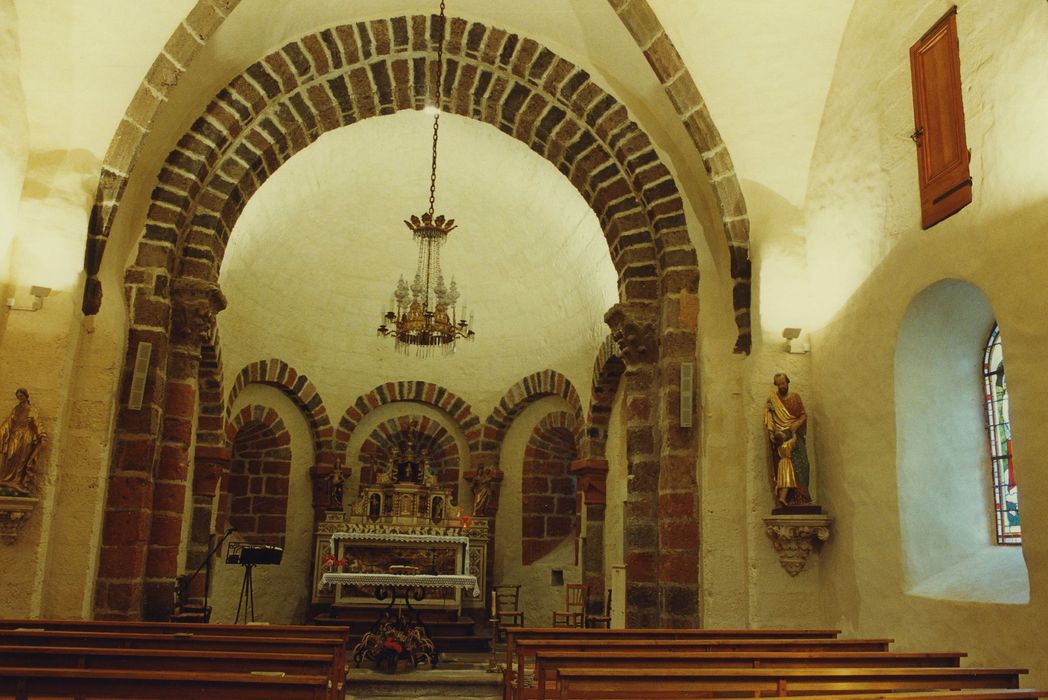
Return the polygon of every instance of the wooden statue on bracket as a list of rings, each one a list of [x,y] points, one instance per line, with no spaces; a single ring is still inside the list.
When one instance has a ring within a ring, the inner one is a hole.
[[[31,496],[33,491],[36,463],[47,436],[43,429],[39,415],[31,405],[28,391],[22,387],[15,391],[18,403],[7,418],[0,426],[0,495],[9,496]]]
[[[482,462],[477,468],[471,484],[474,495],[473,516],[482,516],[486,515],[491,495],[492,483],[495,475],[494,468],[490,465]]]
[[[802,399],[798,394],[789,390],[790,380],[786,373],[776,373],[773,379],[775,387],[767,399],[764,422],[771,448],[772,474],[775,501],[779,509],[787,509],[799,506],[811,506],[812,500],[809,489],[810,468],[805,441],[807,417]]]

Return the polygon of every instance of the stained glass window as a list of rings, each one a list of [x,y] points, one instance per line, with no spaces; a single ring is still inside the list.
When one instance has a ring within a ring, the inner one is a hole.
[[[990,451],[997,543],[1004,545],[1021,545],[1022,540],[1018,499],[1018,490],[1015,478],[1009,417],[1009,405],[1003,351],[998,326],[995,324],[989,336],[985,350],[983,368]]]

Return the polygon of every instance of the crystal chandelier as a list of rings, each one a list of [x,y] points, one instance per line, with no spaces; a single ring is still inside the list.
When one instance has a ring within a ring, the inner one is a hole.
[[[457,303],[460,295],[454,279],[446,286],[440,265],[440,249],[450,232],[456,227],[454,219],[448,219],[442,215],[434,215],[438,139],[439,135],[439,87],[442,82],[443,42],[445,23],[443,0],[440,7],[435,90],[432,104],[435,112],[433,125],[429,201],[428,211],[420,216],[413,215],[404,222],[413,233],[413,237],[418,246],[418,260],[413,282],[409,285],[402,276],[397,284],[388,310],[384,311],[378,331],[379,336],[394,336],[396,349],[407,352],[414,347],[418,355],[427,355],[436,347],[446,353],[453,352],[457,338],[473,339],[472,318],[467,322],[464,303],[461,316],[457,316]]]

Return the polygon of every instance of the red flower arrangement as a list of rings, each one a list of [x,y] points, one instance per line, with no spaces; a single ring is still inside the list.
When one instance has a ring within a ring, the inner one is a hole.
[[[338,560],[332,553],[326,553],[322,558],[322,567],[327,570],[333,569],[339,567],[344,567],[348,566],[348,560],[344,558]]]

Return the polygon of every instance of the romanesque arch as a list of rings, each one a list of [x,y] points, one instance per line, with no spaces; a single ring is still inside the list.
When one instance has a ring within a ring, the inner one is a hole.
[[[522,565],[532,564],[553,550],[577,529],[576,480],[571,472],[571,465],[578,455],[581,426],[576,414],[565,411],[550,411],[536,424],[528,439],[521,474],[521,538]]]
[[[291,467],[291,436],[279,414],[273,408],[259,405],[249,405],[234,413],[227,424],[226,435],[232,449],[229,472],[223,482],[221,514],[248,540],[283,546],[286,530],[289,486]]]
[[[661,24],[645,0],[624,3],[610,0],[612,6],[648,60],[699,153],[711,179],[732,261],[731,273],[736,287],[733,297],[739,334],[736,350],[748,352],[750,344],[749,306],[750,302],[749,221],[745,203],[727,147],[723,142],[695,83]],[[179,75],[189,67],[201,48],[238,4],[240,0],[198,0],[197,4],[174,33],[141,84],[116,133],[104,158],[89,222],[85,258],[86,283],[83,304],[84,314],[97,314],[101,301],[101,289],[97,276],[114,218],[122,202],[126,185],[163,98],[177,84]],[[314,37],[311,48],[323,51]]]
[[[451,417],[462,431],[468,443],[473,444],[480,436],[480,423],[470,404],[445,388],[435,384],[419,381],[386,382],[358,398],[346,411],[341,420],[335,433],[333,450],[337,455],[345,454],[350,438],[364,416],[379,406],[395,402],[414,402],[426,404],[436,407]]]
[[[387,463],[392,448],[400,448],[410,442],[417,453],[425,452],[430,466],[435,474],[440,485],[451,489],[457,506],[457,496],[461,467],[461,457],[459,448],[453,436],[441,422],[429,416],[406,413],[384,421],[375,426],[361,444],[356,462],[361,465],[360,482],[366,484],[372,482],[375,465]]]
[[[605,458],[608,426],[616,392],[625,367],[619,348],[611,336],[607,336],[600,349],[594,362],[592,387],[585,441],[586,457]]]
[[[318,461],[330,462],[325,457],[329,452],[329,446],[333,432],[326,407],[316,388],[306,375],[299,372],[282,360],[270,359],[250,363],[239,372],[231,388],[225,404],[226,417],[230,417],[235,400],[246,385],[253,383],[263,384],[275,387],[291,399],[302,412],[311,428],[314,447]]]
[[[429,56],[431,18],[417,15],[333,27],[296,40],[247,68],[223,89],[179,141],[160,171],[135,260],[125,274],[130,313],[125,379],[139,342],[156,343],[161,367],[146,382],[151,387],[166,379],[168,336],[174,329],[210,323],[225,302],[215,283],[228,238],[247,201],[279,166],[328,130],[401,109],[422,109],[436,72]],[[640,384],[654,410],[640,418],[645,425],[630,432],[632,458],[657,474],[663,461],[673,467],[646,498],[662,498],[662,487],[694,497],[695,488],[678,478],[681,470],[694,470],[694,441],[661,447],[655,424],[666,421],[673,402],[657,389],[659,380],[694,351],[696,333],[674,314],[660,314],[660,305],[698,292],[698,271],[677,186],[647,135],[630,119],[626,109],[591,80],[588,74],[534,41],[484,24],[450,19],[440,96],[441,109],[485,122],[518,139],[555,165],[591,205],[604,232],[619,280],[620,302],[607,317],[619,343],[636,345],[633,354],[643,365],[642,374],[657,379]],[[124,446],[131,434],[160,435],[168,405],[163,390],[155,390],[143,416],[118,416],[115,467],[129,461]],[[146,450],[135,456],[132,480],[110,482],[110,511],[135,488],[153,489],[146,465],[156,459],[156,445],[146,441]],[[141,565],[107,566],[107,547],[116,561],[121,543],[104,541],[99,581],[139,590]],[[697,601],[697,570],[683,575],[690,599]],[[329,426],[318,426],[316,445],[335,435]],[[322,405],[316,395],[304,399],[310,412]],[[109,573],[128,570],[133,573],[108,581]],[[155,575],[166,587],[167,565]],[[694,616],[689,607],[675,606],[686,617]],[[676,567],[672,577],[679,580],[686,567]],[[162,502],[177,507],[177,493]],[[641,608],[652,596],[634,597]],[[644,625],[655,619],[653,612],[639,621]],[[479,452],[487,450],[488,436],[482,438]],[[158,584],[155,599],[167,595]]]
[[[519,381],[506,392],[485,422],[482,443],[476,453],[498,455],[505,432],[513,421],[525,408],[538,399],[549,396],[560,396],[572,406],[576,426],[582,424],[582,413],[581,402],[576,390],[568,378],[555,370],[547,369],[527,376]]]

